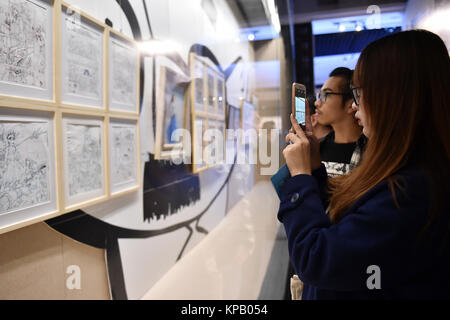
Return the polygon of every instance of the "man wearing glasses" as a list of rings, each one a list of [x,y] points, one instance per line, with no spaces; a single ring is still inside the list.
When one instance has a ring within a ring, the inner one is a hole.
[[[316,112],[316,108],[315,106],[316,96],[308,96],[309,108],[313,133],[314,135],[319,141],[327,135],[329,134],[332,129],[331,126],[326,125],[322,125],[318,122],[317,118],[318,114]]]
[[[331,126],[333,130],[320,140],[320,151],[322,160],[327,170],[328,176],[336,176],[348,173],[353,168],[359,163],[361,153],[366,142],[366,138],[362,133],[362,128],[359,126],[354,117],[355,111],[352,107],[353,101],[351,86],[353,71],[344,67],[340,67],[333,70],[317,95],[315,105],[316,109],[315,116],[320,125]]]

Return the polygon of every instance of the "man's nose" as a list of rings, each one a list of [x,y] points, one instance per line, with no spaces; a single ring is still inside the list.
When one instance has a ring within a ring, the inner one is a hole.
[[[318,107],[320,106],[320,99],[316,99],[316,101],[314,103],[315,106]]]

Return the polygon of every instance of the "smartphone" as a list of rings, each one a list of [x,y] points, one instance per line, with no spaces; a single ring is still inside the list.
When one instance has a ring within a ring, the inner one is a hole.
[[[303,84],[293,83],[292,88],[292,113],[295,117],[296,119],[303,129],[305,129],[306,125],[306,118],[307,114],[306,105],[306,88]]]

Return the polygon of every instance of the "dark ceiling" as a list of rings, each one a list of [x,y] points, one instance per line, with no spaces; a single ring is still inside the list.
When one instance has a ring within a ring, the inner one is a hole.
[[[386,10],[391,11],[396,8],[401,8],[405,6],[407,1],[405,0],[322,0],[275,0],[277,6],[281,24],[288,24],[288,17],[287,2],[290,1],[293,5],[292,7],[294,23],[298,23],[309,22],[315,19],[348,15],[349,12],[354,12],[350,15],[365,13],[368,7],[375,4],[379,6],[383,12]]]
[[[339,16],[346,16],[360,14],[366,14],[366,11],[369,6],[375,4],[379,6],[382,12],[404,10],[407,0],[316,0],[275,0],[279,15],[281,24],[284,25],[289,23],[287,5],[288,1],[292,4],[292,16],[294,24],[308,22],[317,19],[338,17]],[[269,24],[264,7],[261,0],[226,0],[237,19],[241,28],[250,28]]]
[[[227,2],[236,17],[239,24],[241,28],[248,28],[260,26],[267,25],[269,24],[264,7],[261,0],[227,0]]]
[[[396,28],[363,30],[359,32],[344,32],[329,34],[316,35],[314,38],[314,56],[323,56],[341,54],[354,53],[361,52],[364,47],[368,44],[376,40],[386,36],[392,33],[400,32],[402,28],[398,27]]]

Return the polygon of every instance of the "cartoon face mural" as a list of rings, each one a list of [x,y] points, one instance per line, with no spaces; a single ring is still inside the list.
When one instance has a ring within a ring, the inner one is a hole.
[[[243,195],[230,195],[229,184],[231,178],[235,180],[236,169],[234,165],[221,166],[221,170],[209,169],[197,175],[193,174],[188,164],[175,165],[169,161],[156,161],[153,156],[155,131],[156,87],[158,72],[155,61],[156,56],[143,52],[141,60],[140,98],[141,171],[142,186],[139,191],[86,209],[73,212],[47,221],[51,227],[85,244],[105,249],[112,295],[112,299],[139,299],[175,263],[221,221],[230,206],[230,199]],[[218,31],[218,38],[222,29],[238,29],[237,23],[223,26],[220,21],[235,21],[225,2],[219,2],[214,26],[203,9],[175,1],[160,1],[118,0],[105,6],[99,1],[70,0],[69,4],[75,5],[98,20],[112,22],[113,28],[138,41],[153,39],[178,39],[180,46],[177,50],[161,54],[169,67],[179,70],[189,77],[189,53],[194,52],[198,55],[210,59],[224,76],[226,101],[239,101],[239,95],[249,90],[239,80],[243,62],[248,60],[248,44],[235,44],[234,50],[227,51],[225,35],[222,42],[199,44],[208,32]],[[185,28],[200,23],[203,27]],[[240,174],[241,180],[248,180],[247,176]],[[225,107],[227,115],[230,108],[228,103]]]

